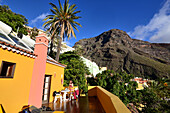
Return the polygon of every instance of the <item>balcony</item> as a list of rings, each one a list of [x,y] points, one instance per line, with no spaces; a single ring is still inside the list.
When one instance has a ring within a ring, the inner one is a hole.
[[[119,98],[106,90],[98,86],[94,86],[96,87],[89,87],[88,96],[81,96],[76,100],[69,101],[63,102],[62,103],[58,102],[54,104],[52,102],[51,104],[47,104],[44,106],[52,108],[52,110],[57,111],[64,111],[66,113],[130,113],[129,109],[127,108]]]

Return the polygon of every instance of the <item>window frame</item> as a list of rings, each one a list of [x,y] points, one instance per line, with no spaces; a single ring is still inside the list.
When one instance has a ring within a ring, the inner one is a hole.
[[[0,67],[0,78],[13,78],[14,77],[15,69],[16,68],[16,63],[10,62],[9,61],[3,61],[1,62],[1,67]],[[5,68],[6,69],[5,71],[6,71],[6,75],[5,76],[4,75],[2,75],[3,67],[4,67],[4,65],[7,65],[7,68],[9,68],[9,70]],[[8,74],[9,72],[10,74]],[[8,75],[10,75],[9,77]],[[9,67],[10,67],[10,68]]]

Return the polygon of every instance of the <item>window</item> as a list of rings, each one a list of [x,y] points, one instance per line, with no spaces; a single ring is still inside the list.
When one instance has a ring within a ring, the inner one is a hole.
[[[10,41],[4,34],[0,33],[0,37],[9,41]]]
[[[51,76],[49,75],[45,75],[44,82],[43,90],[42,103],[44,104],[49,102],[50,94],[51,78]]]
[[[16,63],[6,62],[7,61],[2,61],[1,67],[0,70],[0,78],[13,78],[14,73],[15,69]]]
[[[14,36],[10,34],[8,36],[17,44],[25,48],[27,48],[21,41]]]

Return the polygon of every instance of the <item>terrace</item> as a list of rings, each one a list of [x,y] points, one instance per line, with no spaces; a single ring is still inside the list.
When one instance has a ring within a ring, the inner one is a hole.
[[[51,109],[54,111],[63,111],[67,113],[130,113],[129,109],[127,108],[119,98],[106,90],[98,86],[94,87],[89,87],[88,96],[84,96],[84,97],[81,96],[76,100],[61,102],[63,103],[58,102],[54,104],[53,103],[47,104],[43,104],[47,107],[53,108]]]
[[[89,113],[87,112],[94,113],[105,113],[105,112],[102,106],[97,98],[98,97],[92,97],[82,96],[75,100],[67,101],[60,103],[59,101],[54,104],[53,103],[47,104],[43,104],[47,107],[53,108],[51,109],[54,111],[63,111],[67,113]]]

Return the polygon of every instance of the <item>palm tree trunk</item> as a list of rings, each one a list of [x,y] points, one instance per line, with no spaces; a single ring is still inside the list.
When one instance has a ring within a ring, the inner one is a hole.
[[[59,57],[61,48],[62,37],[60,36],[59,40],[57,41],[59,41],[57,46],[57,50],[56,59],[54,60],[59,61]]]
[[[62,40],[64,31],[64,23],[63,21],[61,28],[60,36],[58,44],[57,49],[56,59],[54,60],[59,61],[59,57],[60,53]]]
[[[53,49],[52,51],[53,47],[53,44],[54,38],[51,39],[50,47],[50,51],[49,55],[52,55],[53,53]]]
[[[55,28],[51,36],[51,42],[50,47],[50,51],[49,55],[53,56],[52,53],[53,55],[53,51],[52,48],[53,50],[54,37],[55,33],[57,28]]]

